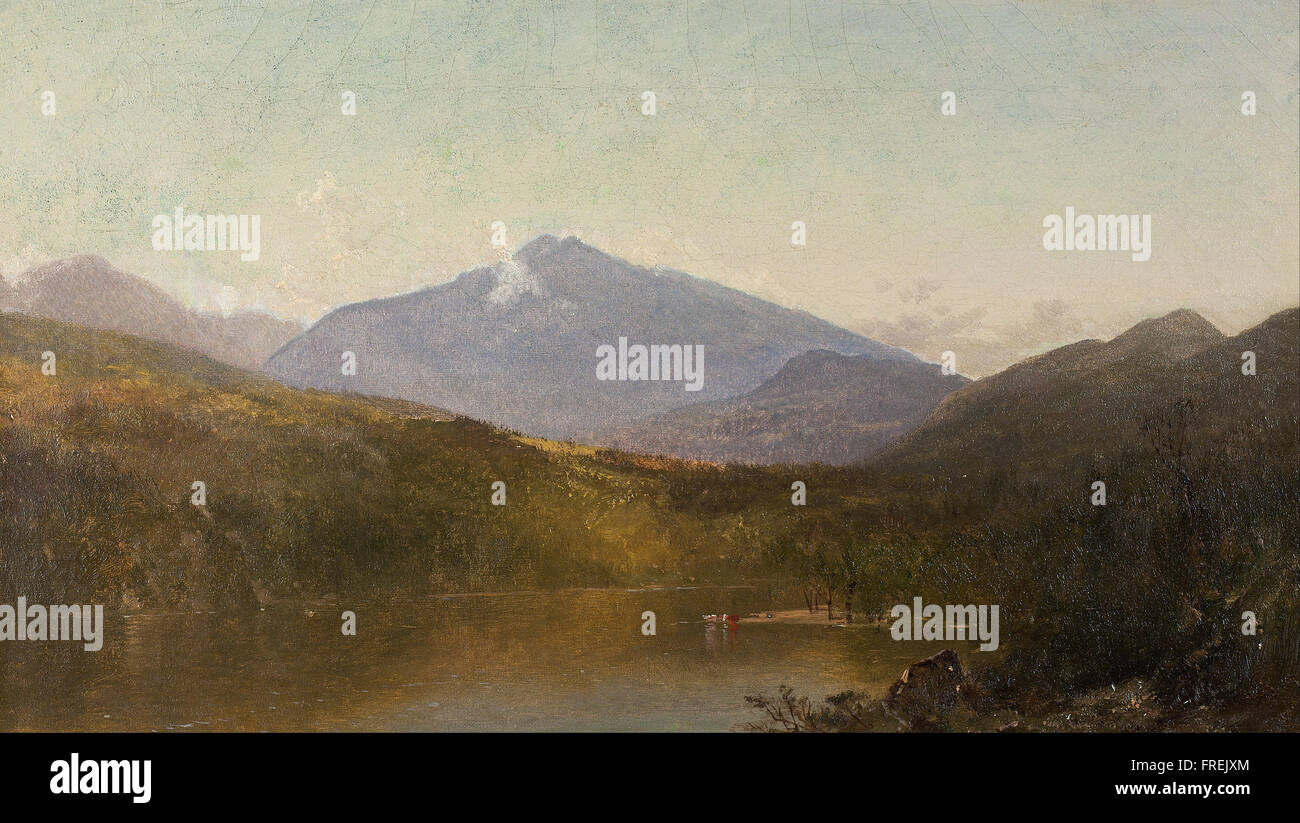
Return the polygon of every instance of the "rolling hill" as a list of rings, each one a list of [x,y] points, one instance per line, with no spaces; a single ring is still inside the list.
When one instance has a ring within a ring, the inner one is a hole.
[[[1185,309],[1142,322],[1110,341],[1084,341],[1050,351],[975,382],[947,397],[921,425],[874,458],[871,465],[893,471],[978,476],[1018,464],[1026,471],[1041,471],[1049,461],[1093,460],[1111,450],[1148,440],[1142,425],[1154,416],[1171,414],[1174,405],[1186,406],[1190,424],[1203,426],[1206,438],[1233,429],[1252,414],[1294,416],[1297,374],[1295,309],[1291,309],[1229,339],[1198,315]],[[1255,351],[1260,364],[1257,376],[1242,375],[1242,351]]]
[[[837,466],[863,460],[919,424],[946,395],[970,382],[960,375],[944,376],[937,365],[914,360],[890,360],[818,350],[795,356],[758,388],[739,397],[688,406],[633,423],[596,437],[616,449],[713,461],[762,464],[818,462]]]
[[[339,593],[375,597],[495,587],[593,585],[733,572],[757,553],[749,514],[764,507],[788,511],[788,480],[759,473],[738,474],[667,460],[653,460],[529,439],[413,402],[299,390],[162,342],[13,313],[0,315],[0,601],[23,594],[37,602],[92,602],[239,609],[271,598]],[[491,505],[492,483],[506,483],[506,506]],[[56,375],[40,372],[44,351],[56,353]],[[194,482],[206,483],[206,505],[192,505]]]

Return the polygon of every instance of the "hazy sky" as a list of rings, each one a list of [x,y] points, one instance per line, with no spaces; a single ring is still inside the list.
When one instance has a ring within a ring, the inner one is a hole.
[[[0,124],[0,261],[8,277],[43,259],[93,251],[203,309],[257,307],[309,322],[332,306],[436,283],[494,258],[490,225],[500,219],[516,247],[539,233],[569,234],[636,263],[675,267],[795,307],[933,359],[951,348],[961,371],[978,375],[1065,341],[1112,334],[1146,316],[1190,306],[1231,334],[1300,299],[1300,74],[1297,2],[1093,2],[1082,0],[886,2],[653,2],[336,2],[139,2],[0,2]],[[182,205],[190,212],[261,214],[261,259],[243,263],[235,252],[159,253],[150,246],[152,218]],[[1042,219],[1068,206],[1084,213],[1152,214],[1153,254],[1144,264],[1121,252],[1047,252]],[[807,223],[807,247],[792,248],[790,223]],[[940,115],[941,94],[956,93],[956,116]],[[340,112],[344,90],[357,94],[357,116]],[[1246,90],[1257,94],[1257,116],[1240,113]],[[657,94],[656,116],[641,114],[646,89]],[[42,94],[55,91],[56,115],[42,115]]]

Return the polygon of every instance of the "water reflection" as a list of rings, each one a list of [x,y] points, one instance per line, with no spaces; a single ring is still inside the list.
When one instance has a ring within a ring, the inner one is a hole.
[[[733,649],[738,642],[739,628],[739,615],[732,614],[717,616],[709,615],[704,618],[705,634],[705,649],[712,654],[724,653]]]
[[[893,643],[886,631],[831,629],[824,625],[701,620],[701,615],[760,612],[783,606],[764,588],[712,589],[587,591],[442,597],[414,603],[282,604],[248,616],[152,612],[124,616],[106,608],[104,650],[92,654],[62,643],[0,643],[0,729],[99,730],[725,730],[752,718],[743,696],[787,684],[804,694],[822,696],[850,688],[882,690],[908,663],[935,650],[923,643]],[[357,612],[357,636],[341,635],[341,610]],[[642,611],[658,614],[658,635],[641,635]]]

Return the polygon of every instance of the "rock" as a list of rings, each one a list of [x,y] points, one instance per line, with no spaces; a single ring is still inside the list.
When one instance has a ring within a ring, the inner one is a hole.
[[[941,725],[946,717],[956,709],[972,709],[973,688],[963,669],[957,653],[949,648],[909,666],[888,690],[883,706],[886,712],[909,728],[923,728]]]

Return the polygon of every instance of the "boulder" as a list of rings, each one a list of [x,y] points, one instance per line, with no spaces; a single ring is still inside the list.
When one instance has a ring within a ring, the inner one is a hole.
[[[910,665],[889,689],[882,705],[886,712],[908,728],[929,728],[943,725],[944,719],[955,710],[973,708],[973,686],[963,669],[957,653],[949,648],[930,657]]]

